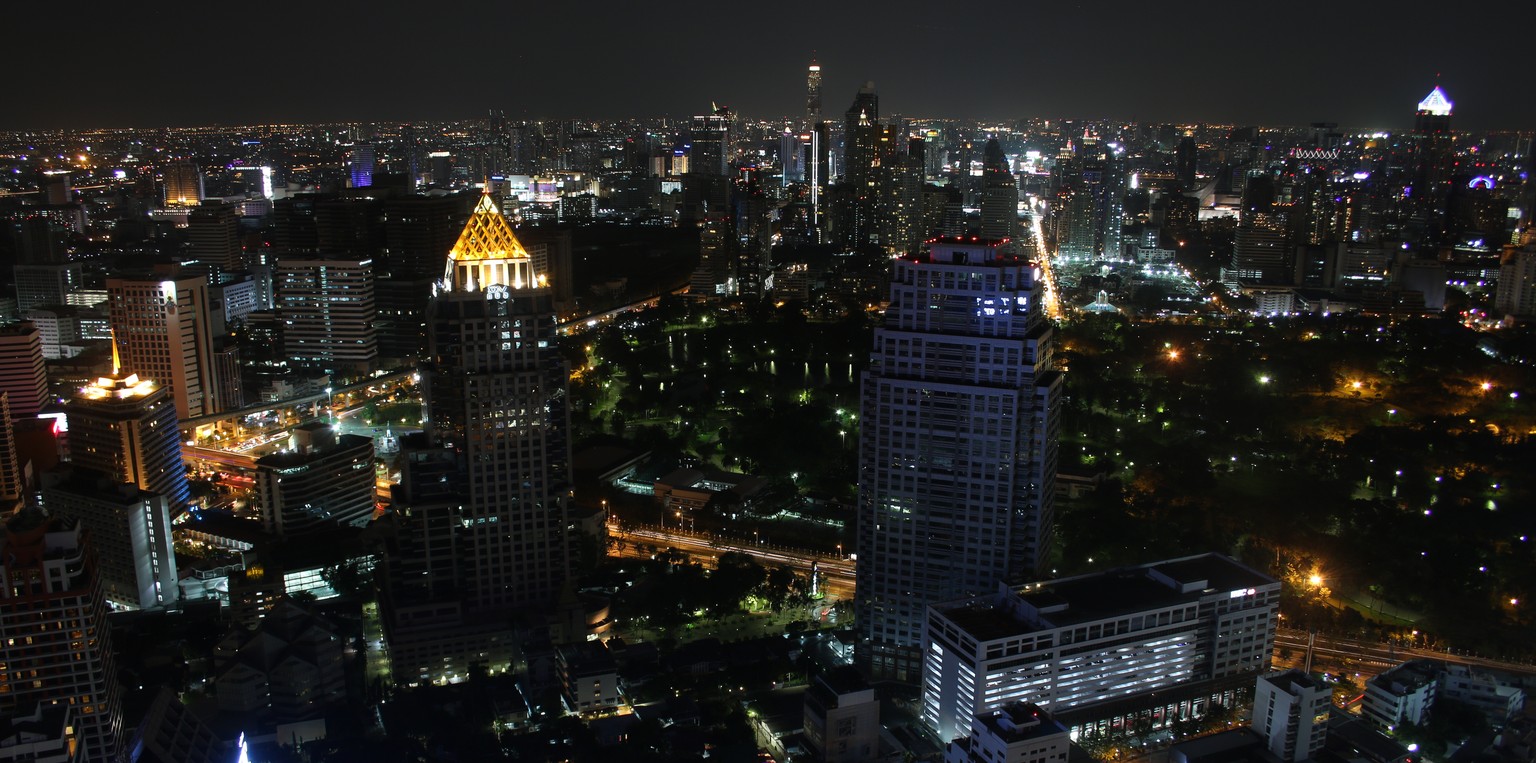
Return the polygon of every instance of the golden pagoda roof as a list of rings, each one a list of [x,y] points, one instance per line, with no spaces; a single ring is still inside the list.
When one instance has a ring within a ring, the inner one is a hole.
[[[529,254],[516,237],[508,221],[498,208],[494,198],[487,193],[482,195],[458,239],[449,252],[449,261],[515,259],[529,259]]]

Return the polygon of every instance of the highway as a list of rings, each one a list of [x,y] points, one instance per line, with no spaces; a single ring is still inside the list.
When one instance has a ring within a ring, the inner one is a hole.
[[[617,523],[609,523],[609,537],[624,541],[622,548],[614,547],[609,554],[629,558],[649,558],[653,552],[640,550],[640,545],[654,546],[659,550],[674,548],[695,559],[715,561],[722,552],[735,551],[755,557],[765,568],[787,565],[808,576],[814,563],[820,575],[822,592],[829,598],[852,599],[854,590],[854,562],[831,555],[803,549],[795,549],[763,544],[759,545],[721,536],[645,526],[630,526],[621,529]]]

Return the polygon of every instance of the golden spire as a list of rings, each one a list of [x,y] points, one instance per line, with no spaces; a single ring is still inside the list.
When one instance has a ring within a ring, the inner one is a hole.
[[[119,349],[115,336],[115,328],[109,328],[109,334],[111,343],[112,357],[112,376],[117,378],[120,374],[121,368],[121,363]]]

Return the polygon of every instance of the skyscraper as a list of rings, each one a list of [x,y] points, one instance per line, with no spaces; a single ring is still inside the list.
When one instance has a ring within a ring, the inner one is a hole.
[[[7,669],[0,672],[0,711],[11,712],[25,705],[61,703],[74,706],[77,731],[85,747],[83,760],[99,763],[114,762],[122,740],[121,689],[116,677],[106,606],[88,534],[78,523],[49,517],[35,508],[7,517],[0,546],[0,631],[8,636],[0,642],[0,661]]]
[[[358,143],[353,146],[349,162],[351,186],[355,188],[372,187],[375,167],[375,154],[374,145],[367,143]]]
[[[731,128],[733,116],[727,108],[717,108],[707,115],[700,115],[693,118],[690,134],[691,147],[689,155],[689,171],[695,174],[724,177],[729,175],[732,146]]]
[[[569,457],[566,365],[556,349],[554,301],[545,276],[534,271],[530,256],[513,233],[492,195],[482,196],[460,238],[450,250],[446,271],[428,308],[428,349],[422,372],[427,418],[425,441],[406,446],[406,474],[398,498],[403,499],[402,547],[393,559],[386,608],[392,660],[398,681],[429,679],[464,669],[470,662],[498,663],[492,644],[507,642],[507,625],[515,615],[529,621],[554,603],[569,574],[566,503]]]
[[[165,496],[88,469],[76,469],[48,475],[42,493],[42,503],[50,515],[79,521],[89,533],[97,553],[104,595],[110,604],[127,609],[147,609],[174,603],[179,597],[179,593],[168,502]]]
[[[861,633],[861,659],[875,675],[906,681],[917,680],[926,604],[991,591],[1000,581],[1033,576],[1045,566],[1051,554],[1061,378],[1053,363],[1053,329],[1042,313],[1040,273],[1034,264],[999,251],[997,242],[941,238],[930,242],[928,252],[895,260],[885,325],[876,331],[870,366],[863,376],[859,484],[856,609]]]
[[[40,332],[33,323],[24,321],[0,325],[0,391],[9,392],[10,415],[13,419],[34,418],[49,399],[47,379]]]
[[[244,265],[243,249],[239,231],[240,212],[234,205],[219,201],[205,201],[188,214],[187,238],[189,253],[198,262],[209,267],[211,272],[231,272],[243,269]]]
[[[813,56],[812,60],[808,68],[806,91],[806,129],[813,129],[821,120],[821,88],[822,74],[820,65]]]
[[[276,309],[283,324],[284,352],[289,362],[342,375],[366,374],[378,367],[377,312],[373,261],[368,258],[279,257],[275,282]]]
[[[1019,235],[1019,220],[1018,207],[1019,191],[1017,182],[1009,168],[1006,157],[996,139],[989,139],[984,149],[982,197],[980,207],[981,224],[980,233],[982,238],[993,240],[1003,239],[1016,240]]]
[[[166,165],[162,171],[164,195],[164,203],[168,206],[195,206],[203,200],[204,196],[203,176],[199,167],[191,161],[177,161]]]
[[[128,483],[165,497],[172,515],[180,514],[188,507],[191,494],[182,457],[176,410],[165,388],[135,374],[123,375],[115,368],[112,376],[102,377],[84,389],[67,404],[70,461],[76,467],[91,470],[107,477],[114,483]]]
[[[1409,226],[1423,244],[1438,244],[1446,233],[1446,202],[1450,193],[1454,163],[1455,135],[1451,127],[1452,103],[1437,85],[1417,106],[1414,125],[1410,138],[1412,148],[1410,185],[1405,191],[1408,197],[1410,217]]]
[[[168,389],[175,404],[177,421],[183,421],[218,412],[221,407],[214,378],[212,317],[206,279],[195,277],[170,279],[134,278],[108,278],[109,314],[115,336],[114,341],[125,370],[157,382]]]

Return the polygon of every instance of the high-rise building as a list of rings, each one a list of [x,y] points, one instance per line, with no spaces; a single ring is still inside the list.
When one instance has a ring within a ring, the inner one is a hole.
[[[729,176],[732,153],[732,114],[727,108],[717,108],[710,114],[693,117],[690,134],[689,171],[696,174],[723,177]]]
[[[1494,305],[1496,316],[1512,316],[1522,319],[1536,318],[1536,242],[1511,252],[1500,267]]]
[[[1405,189],[1410,209],[1410,227],[1426,244],[1438,244],[1446,231],[1446,203],[1450,194],[1454,167],[1455,136],[1451,122],[1453,104],[1437,85],[1417,106],[1414,127],[1410,137],[1411,148],[1409,187]]]
[[[806,99],[806,129],[814,129],[821,119],[822,98],[821,94],[822,72],[821,67],[813,56],[807,72]]]
[[[182,457],[177,413],[166,388],[134,374],[124,375],[115,369],[112,376],[102,377],[84,389],[67,404],[70,461],[75,467],[99,473],[115,483],[128,483],[166,498],[172,515],[178,515],[188,507],[191,494]]]
[[[337,435],[327,424],[315,422],[294,428],[290,449],[256,459],[256,505],[266,531],[277,537],[292,537],[342,524],[360,526],[371,520],[375,507],[376,483],[373,466],[373,439],[357,435]]]
[[[1300,763],[1313,759],[1322,748],[1327,735],[1332,693],[1331,688],[1302,670],[1294,669],[1276,674],[1260,676],[1256,683],[1253,714],[1253,728],[1265,741],[1267,750],[1283,763]]]
[[[141,489],[138,485],[119,481],[116,475],[109,476],[87,469],[77,469],[49,475],[42,492],[42,504],[51,516],[77,520],[89,532],[97,555],[104,596],[111,605],[126,609],[148,609],[175,603],[179,593],[168,502],[165,496]]]
[[[89,535],[78,523],[48,517],[38,509],[27,509],[7,518],[0,547],[0,631],[7,635],[0,643],[0,661],[7,669],[0,673],[0,711],[9,712],[34,704],[74,706],[77,732],[84,749],[84,760],[94,763],[112,763],[118,754],[122,738],[121,688],[116,676],[105,600]]]
[[[863,376],[858,515],[857,611],[863,660],[875,675],[916,682],[926,604],[993,591],[1000,580],[1031,577],[1046,567],[1053,543],[1054,492],[1062,378],[1053,361],[1053,329],[1043,314],[1041,274],[1036,265],[998,250],[998,243],[963,239],[931,240],[927,252],[894,260],[885,325],[876,331],[870,366]]]
[[[375,168],[375,154],[374,145],[367,143],[358,143],[353,146],[349,162],[351,186],[355,188],[372,187]]]
[[[409,682],[462,673],[472,661],[497,665],[505,659],[510,617],[520,613],[525,621],[554,604],[569,572],[566,500],[570,446],[565,364],[557,349],[553,297],[545,275],[538,273],[492,196],[484,194],[455,245],[428,309],[428,348],[422,370],[427,423],[424,441],[405,448],[406,472],[396,500],[403,505],[401,548],[391,559],[390,585],[385,600],[387,631],[397,681]]]
[[[213,320],[206,279],[197,277],[166,279],[120,277],[108,279],[109,313],[115,336],[115,344],[125,370],[153,380],[168,389],[175,403],[177,420],[184,421],[222,411],[215,380]]]
[[[8,515],[22,506],[25,486],[21,455],[19,451],[14,424],[10,415],[9,392],[0,388],[0,516]]]
[[[25,321],[0,325],[0,390],[9,394],[10,416],[14,419],[35,418],[49,399],[46,367],[44,361],[41,334],[34,324]]]
[[[277,313],[283,325],[284,353],[290,363],[316,368],[343,375],[362,375],[378,367],[378,346],[374,267],[371,259],[331,259],[307,256],[279,257],[276,270],[275,296]]]
[[[992,594],[933,604],[927,611],[921,720],[944,741],[966,732],[975,716],[1017,701],[1034,702],[1070,725],[1092,725],[1118,713],[1142,711],[1128,697],[1159,695],[1151,701],[1158,709],[1177,702],[1179,687],[1192,687],[1198,697],[1221,689],[1201,682],[1227,678],[1251,688],[1251,681],[1269,668],[1277,622],[1280,582],[1224,556],[1208,554],[1015,587],[1001,586]]]
[[[166,206],[189,207],[198,205],[204,199],[204,185],[202,171],[193,161],[177,161],[166,165],[162,172],[164,195],[163,199]]]
[[[1009,168],[1007,159],[996,139],[989,139],[984,149],[983,172],[983,187],[980,208],[980,234],[982,238],[993,240],[1004,239],[1015,242],[1019,237],[1019,222],[1018,207],[1019,191],[1017,182]]]
[[[84,284],[79,263],[59,263],[55,264],[18,264],[13,269],[17,298],[17,310],[22,313],[34,308],[67,304],[69,294]]]
[[[1282,221],[1268,214],[1255,213],[1243,215],[1236,229],[1231,266],[1224,275],[1229,282],[1239,281],[1268,284],[1288,284],[1294,276],[1293,249],[1288,245],[1285,228]]]
[[[243,246],[240,238],[239,225],[240,215],[237,206],[220,201],[205,201],[190,212],[188,216],[187,238],[189,253],[195,261],[209,268],[211,273],[225,273],[241,270],[244,266]]]

